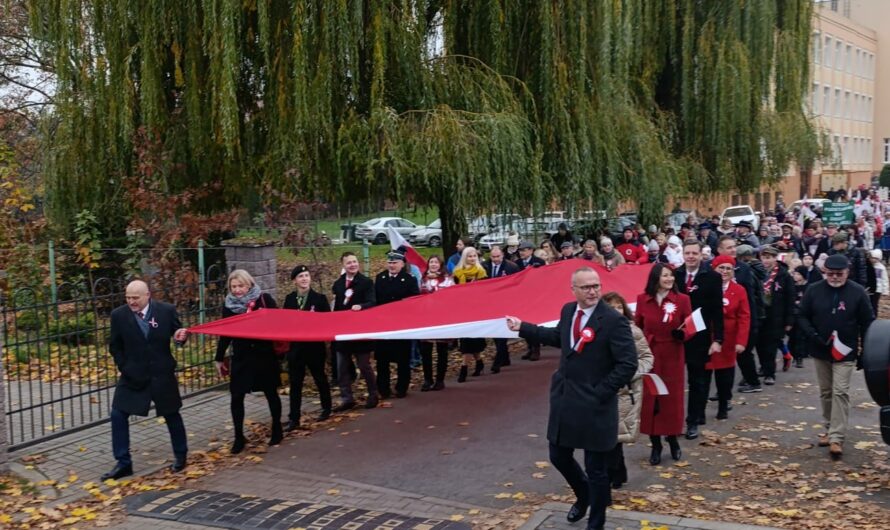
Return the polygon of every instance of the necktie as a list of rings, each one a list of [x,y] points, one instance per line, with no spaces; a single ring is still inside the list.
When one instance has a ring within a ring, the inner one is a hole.
[[[137,313],[136,311],[136,315],[140,320],[144,320],[144,314],[142,311],[138,311]]]
[[[346,289],[349,289],[353,280],[349,279],[346,279],[345,284]]]
[[[686,284],[686,289],[687,293],[690,291],[693,284],[694,276],[690,274],[687,273]]]
[[[575,321],[573,327],[573,343],[577,344],[581,337],[581,331],[582,321],[584,317],[584,313],[583,310],[578,310]]]
[[[492,277],[497,277],[498,275],[498,271],[499,267],[496,263],[493,267]]]

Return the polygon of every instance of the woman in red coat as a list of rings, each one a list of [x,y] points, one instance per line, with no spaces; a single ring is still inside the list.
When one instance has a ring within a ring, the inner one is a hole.
[[[678,460],[683,456],[676,436],[683,432],[684,422],[685,357],[684,346],[684,334],[680,327],[692,311],[689,297],[678,292],[672,270],[664,264],[660,263],[653,266],[649,276],[644,294],[638,296],[634,322],[642,329],[654,356],[654,366],[651,372],[657,374],[667,386],[668,394],[659,396],[649,393],[644,385],[640,432],[649,435],[652,445],[650,464],[660,465],[662,448],[661,436],[666,436],[673,460]]]
[[[706,365],[708,381],[713,370],[717,389],[719,405],[717,419],[727,419],[735,370],[737,355],[745,350],[749,339],[750,311],[746,289],[734,281],[735,258],[727,256],[719,256],[711,262],[711,267],[721,275],[723,288],[724,340],[722,350],[712,355]]]

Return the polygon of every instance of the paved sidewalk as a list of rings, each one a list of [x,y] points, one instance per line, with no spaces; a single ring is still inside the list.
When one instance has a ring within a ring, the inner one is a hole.
[[[82,481],[96,481],[115,464],[111,448],[110,424],[106,423],[95,427],[15,452],[10,457],[11,469],[32,482],[51,481],[61,484],[66,483],[70,476],[76,476]],[[188,438],[190,452],[228,446],[232,441],[233,429],[229,412],[229,392],[215,391],[186,401],[182,411]],[[134,418],[131,424],[131,445],[133,449],[134,471],[137,476],[147,475],[168,466],[172,461],[172,453],[167,428],[162,418],[150,416],[146,418]],[[269,413],[265,398],[259,394],[248,396],[245,402],[247,420],[265,424],[269,423]],[[68,501],[87,494],[76,482],[61,490],[51,487],[43,487],[40,492],[52,499]],[[303,398],[304,414],[313,415],[319,408],[317,400]],[[287,411],[288,397],[282,395],[283,409]]]
[[[737,523],[730,523],[715,521],[707,521],[696,519],[639,512],[613,510],[609,509],[607,515],[606,530],[640,530],[644,521],[654,530],[664,527],[670,530],[775,530],[768,527],[745,525]],[[519,530],[580,530],[584,525],[582,521],[571,525],[567,520],[565,516],[571,506],[567,504],[549,503],[541,507]]]

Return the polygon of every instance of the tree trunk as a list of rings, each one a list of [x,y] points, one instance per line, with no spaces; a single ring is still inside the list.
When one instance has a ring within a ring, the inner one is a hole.
[[[456,242],[461,236],[465,235],[466,226],[466,222],[463,216],[456,210],[454,201],[448,197],[437,202],[442,230],[442,246],[444,258],[447,259],[451,252],[455,247]]]

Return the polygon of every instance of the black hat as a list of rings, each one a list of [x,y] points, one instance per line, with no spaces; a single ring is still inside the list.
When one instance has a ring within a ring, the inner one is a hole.
[[[690,223],[686,222],[685,222],[681,224],[681,229],[685,229],[690,230],[692,229],[692,225]]]
[[[744,220],[742,220],[736,224],[736,227],[740,228],[745,227],[743,228],[753,229],[753,226],[750,221]]]
[[[824,265],[826,269],[837,270],[849,269],[849,260],[845,255],[841,254],[835,254],[828,257],[825,261]]]
[[[573,243],[569,241],[565,241],[561,244],[560,249],[570,248],[573,248]]]
[[[806,276],[807,275],[809,271],[807,267],[803,265],[800,265],[794,269],[794,272],[796,272],[802,275],[802,276]]]
[[[708,229],[708,230],[713,229],[713,227],[710,222],[705,221],[705,222],[700,223],[698,227],[699,230],[703,230]]]
[[[404,254],[394,251],[387,253],[387,261],[405,261],[405,257]]]
[[[567,230],[568,228],[566,223],[565,222],[561,222],[560,224],[559,222],[558,229],[561,230]]]
[[[291,280],[295,279],[298,275],[304,272],[310,272],[308,267],[304,265],[296,265],[291,272]]]

